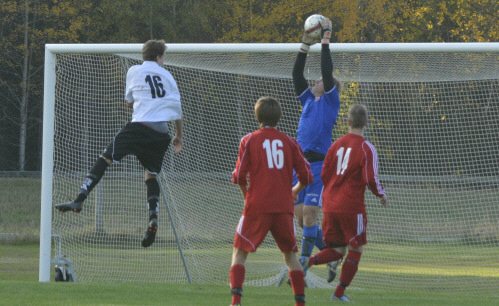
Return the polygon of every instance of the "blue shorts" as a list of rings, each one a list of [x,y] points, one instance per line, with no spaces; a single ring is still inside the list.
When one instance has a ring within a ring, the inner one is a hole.
[[[303,203],[304,205],[308,205],[322,207],[322,203],[321,198],[323,186],[321,178],[322,167],[323,165],[323,161],[318,161],[310,163],[311,167],[311,171],[314,179],[312,184],[305,187],[300,193],[298,197],[298,200],[295,205]],[[293,187],[298,181],[295,171],[293,174]]]

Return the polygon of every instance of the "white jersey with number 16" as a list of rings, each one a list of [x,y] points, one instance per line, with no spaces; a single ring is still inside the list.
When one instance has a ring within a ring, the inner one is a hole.
[[[182,112],[181,107],[180,96],[177,85],[171,74],[165,69],[152,61],[144,61],[143,64],[133,66],[127,71],[125,100],[133,104],[132,122],[159,122],[176,120],[181,119]]]

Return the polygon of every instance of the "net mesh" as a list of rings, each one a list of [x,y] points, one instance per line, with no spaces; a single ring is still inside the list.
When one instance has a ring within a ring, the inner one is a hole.
[[[373,195],[366,194],[368,242],[351,288],[440,289],[493,293],[499,286],[499,153],[497,149],[499,122],[499,58],[497,54],[443,53],[333,53],[334,74],[344,81],[340,114],[333,135],[334,140],[347,133],[346,112],[352,103],[365,104],[369,110],[370,123],[365,135],[378,149],[380,168],[379,176],[389,195],[390,205],[384,209]],[[168,54],[165,65],[177,81],[181,93],[184,116],[184,150],[176,156],[169,147],[160,177],[163,194],[160,204],[159,231],[154,244],[145,250],[140,245],[148,220],[144,172],[136,158],[131,155],[109,168],[100,183],[89,196],[81,214],[53,212],[52,234],[58,238],[53,245],[53,256],[64,255],[71,259],[78,281],[214,283],[227,284],[235,229],[243,208],[243,200],[237,187],[230,182],[240,138],[258,127],[253,115],[254,104],[260,96],[273,96],[281,102],[284,114],[278,128],[295,138],[301,109],[290,78],[295,53],[252,53]],[[55,133],[53,199],[54,204],[74,199],[87,172],[118,130],[130,120],[131,110],[124,108],[124,91],[126,71],[130,66],[141,62],[139,54],[58,54],[56,69]],[[245,285],[276,285],[287,275],[282,257],[272,237],[268,236],[258,251],[247,258]],[[325,266],[313,266],[307,276],[310,287],[334,287],[326,282],[327,270]],[[320,76],[320,53],[310,53],[307,60],[306,77],[312,81]],[[301,240],[301,231],[297,227],[297,239]],[[170,123],[171,135],[175,126]]]

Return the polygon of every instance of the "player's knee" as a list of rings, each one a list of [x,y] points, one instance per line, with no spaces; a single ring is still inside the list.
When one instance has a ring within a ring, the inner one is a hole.
[[[238,248],[234,248],[234,250],[232,260],[232,265],[244,265],[247,257],[248,256],[248,252],[244,250]]]
[[[151,179],[156,179],[157,177],[157,175],[149,173],[150,172],[145,171],[145,181],[147,181]]]
[[[341,248],[335,248],[336,251],[343,257],[345,256],[347,252],[347,248],[345,247]]]
[[[302,227],[305,226],[305,227],[309,226],[313,226],[316,225],[316,216],[314,219],[314,216],[309,214],[304,214],[302,222]]]
[[[99,157],[106,161],[108,165],[110,165],[114,162],[112,160],[102,155],[99,156]]]
[[[319,213],[320,208],[318,206],[308,205],[304,205],[303,210],[303,218],[305,221],[305,225],[307,225],[307,221],[309,223],[315,224]]]
[[[310,227],[314,225],[315,224],[317,223],[314,221],[311,220],[313,219],[305,219],[304,217],[303,223],[303,227],[302,225],[303,229],[305,227]]]
[[[356,237],[351,238],[348,243],[349,247],[349,248],[354,249],[358,249],[362,248],[362,247],[365,243],[364,239],[361,238],[363,237],[358,236],[354,236]]]

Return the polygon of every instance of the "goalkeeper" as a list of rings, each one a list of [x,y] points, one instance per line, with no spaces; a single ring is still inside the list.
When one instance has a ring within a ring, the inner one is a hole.
[[[164,40],[149,40],[143,46],[142,50],[143,64],[133,66],[127,71],[125,96],[126,106],[133,109],[132,120],[118,132],[108,146],[96,161],[83,183],[76,199],[71,202],[55,205],[56,209],[62,212],[71,211],[79,213],[83,209],[83,204],[88,195],[99,182],[108,166],[113,163],[118,163],[125,155],[134,154],[145,169],[145,182],[147,189],[147,198],[149,218],[145,236],[142,241],[142,247],[149,247],[154,241],[158,226],[157,220],[160,189],[157,176],[161,169],[165,153],[171,141],[168,131],[168,121],[175,121],[176,132],[173,139],[174,153],[178,154],[182,148],[183,123],[180,96],[176,82],[170,73],[163,66],[166,55],[166,46]]]
[[[294,212],[299,224],[303,229],[300,261],[303,266],[311,255],[314,245],[321,250],[325,248],[323,233],[317,222],[318,215],[321,207],[321,194],[323,186],[321,179],[321,173],[326,153],[332,142],[332,131],[338,116],[340,106],[339,93],[342,87],[340,81],[332,76],[333,66],[329,46],[330,42],[332,23],[327,17],[320,20],[321,29],[321,39],[312,39],[304,32],[302,39],[302,44],[296,58],[292,74],[295,92],[303,108],[297,130],[297,140],[310,164],[314,179],[313,184],[309,185],[299,194],[299,198],[295,205]],[[312,45],[321,41],[321,78],[315,81],[314,87],[310,87],[303,74],[308,51]],[[329,269],[328,282],[332,282],[336,275],[336,269],[340,261],[328,263]],[[295,176],[293,184],[297,181]]]

